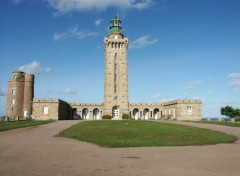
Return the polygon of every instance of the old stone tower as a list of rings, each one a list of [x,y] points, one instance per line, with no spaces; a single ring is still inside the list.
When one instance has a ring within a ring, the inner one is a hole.
[[[128,38],[125,38],[122,32],[121,22],[117,16],[111,20],[110,25],[110,31],[107,37],[104,38],[105,58],[105,81],[104,86],[105,84],[104,91],[104,114],[111,114],[114,118],[118,118],[122,117],[122,114],[129,114],[128,90],[128,71],[127,58]]]
[[[29,118],[32,113],[32,102],[34,95],[34,75],[32,74],[28,74],[24,72],[20,71],[13,71],[13,77],[9,79],[8,88],[7,102],[6,115],[11,119],[16,118],[14,117],[25,118]]]

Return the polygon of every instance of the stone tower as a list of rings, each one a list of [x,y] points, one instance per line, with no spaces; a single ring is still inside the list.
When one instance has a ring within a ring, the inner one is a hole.
[[[110,25],[110,31],[107,37],[104,38],[105,58],[105,67],[104,100],[104,114],[112,115],[116,119],[121,118],[123,114],[129,114],[128,90],[128,69],[127,58],[128,38],[125,38],[122,32],[121,22],[117,16],[111,20]]]
[[[30,117],[30,116],[32,112],[32,102],[34,95],[34,75],[32,74],[28,74],[24,72],[20,71],[13,71],[13,77],[9,79],[8,88],[7,100],[6,115],[11,119],[15,119],[13,118],[18,117],[24,119]]]

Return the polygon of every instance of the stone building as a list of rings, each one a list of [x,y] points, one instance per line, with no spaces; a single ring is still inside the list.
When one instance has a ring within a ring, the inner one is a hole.
[[[7,104],[6,111],[6,115],[10,118],[12,119],[16,117],[23,118],[25,118],[30,117],[32,110],[32,102],[34,94],[34,75],[32,74],[28,74],[24,72],[20,71],[13,71],[13,77],[9,79],[8,84]]]
[[[128,96],[128,64],[127,59],[128,39],[123,35],[122,30],[121,22],[117,16],[110,21],[110,31],[107,37],[104,38],[105,60],[104,94],[104,103],[93,103],[71,102],[69,103],[59,99],[45,99],[33,98],[34,79],[34,75],[29,74],[19,71],[13,71],[13,77],[9,81],[7,107],[7,115],[11,118],[17,117],[24,118],[31,117],[35,119],[53,119],[57,120],[72,119],[79,119],[88,120],[92,119],[97,120],[102,119],[102,115],[108,114],[113,116],[113,119],[121,119],[123,114],[129,114],[132,118],[137,120],[160,119],[191,120],[200,120],[202,116],[202,109],[201,111],[202,104],[201,100],[185,99],[179,99],[167,102],[159,103],[129,103]]]

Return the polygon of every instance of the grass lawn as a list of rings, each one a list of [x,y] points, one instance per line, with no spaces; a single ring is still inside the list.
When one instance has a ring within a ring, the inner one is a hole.
[[[233,142],[237,139],[233,136],[224,134],[224,133],[209,130],[191,127],[172,124],[151,122],[147,121],[138,121],[124,120],[120,121],[106,120],[100,121],[88,121],[77,124],[67,129],[62,131],[59,135],[63,137],[67,137],[96,144],[101,146],[114,147],[141,147],[164,146],[175,146],[198,145],[204,145],[222,143],[228,143]]]
[[[40,125],[45,124],[52,122],[53,122],[52,120],[32,121],[24,120],[22,121],[18,121],[2,122],[0,124],[0,131],[4,131],[18,128],[22,128],[27,127]]]
[[[240,127],[240,123],[234,122],[228,122],[222,121],[224,122],[214,121],[194,121],[194,122],[206,124],[212,124],[221,125],[235,127]]]

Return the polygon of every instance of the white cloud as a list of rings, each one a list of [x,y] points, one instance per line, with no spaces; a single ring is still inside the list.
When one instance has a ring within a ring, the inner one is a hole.
[[[24,0],[13,0],[14,5],[15,4],[18,4],[22,2]]]
[[[61,93],[60,91],[61,94],[69,95],[73,95],[77,94],[77,91],[75,89],[69,88],[64,89]]]
[[[0,88],[0,96],[6,96],[7,94],[7,89],[5,88]]]
[[[101,19],[97,19],[99,20],[96,20],[94,24],[96,25],[94,26],[98,26],[102,24],[101,23],[104,21]]]
[[[88,37],[90,37],[98,35],[98,33],[89,31],[82,30],[78,28],[78,25],[76,25],[73,27],[68,28],[66,32],[60,33],[56,33],[53,35],[53,39],[55,42],[66,39],[66,38],[70,38],[73,37],[78,39],[82,39]]]
[[[213,93],[210,89],[207,93],[208,96],[209,94],[209,96],[213,94]]]
[[[230,74],[226,77],[230,79],[229,82],[228,86],[233,90],[238,93],[240,93],[240,73],[232,73]]]
[[[149,35],[145,35],[145,36],[140,37],[137,39],[131,42],[129,48],[140,48],[150,45],[157,43],[159,40],[157,39],[150,39],[150,36]]]
[[[32,63],[25,65],[19,67],[19,70],[29,73],[36,74],[41,74],[48,73],[52,70],[51,69],[50,67],[44,68],[41,66],[41,64],[36,61],[33,61]]]
[[[227,76],[229,78],[240,78],[240,73],[232,73]]]
[[[202,82],[202,80],[196,80],[186,83],[184,88],[188,90],[192,89],[201,84]]]
[[[240,93],[240,79],[234,79],[230,80],[229,84],[228,84],[230,88],[231,88],[235,91],[239,93]]]
[[[87,11],[94,10],[101,11],[106,10],[106,9],[111,7],[123,9],[137,9],[139,10],[146,9],[154,5],[155,4],[155,0],[100,0],[102,1],[96,0],[44,0],[42,1],[46,2],[54,9],[59,13],[67,13],[77,11]]]

